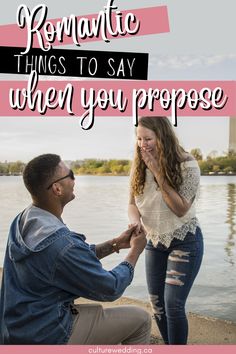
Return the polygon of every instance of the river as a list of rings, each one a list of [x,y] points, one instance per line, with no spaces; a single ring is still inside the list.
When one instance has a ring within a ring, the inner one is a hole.
[[[236,321],[236,223],[236,176],[202,176],[198,206],[198,215],[202,228],[205,240],[205,253],[201,269],[188,300],[187,310],[198,314]],[[98,243],[119,235],[126,227],[128,223],[127,213],[128,193],[128,187],[129,181],[128,177],[98,176],[76,176],[75,198],[64,210],[64,220],[71,229],[85,234],[89,243]],[[1,202],[0,221],[0,266],[2,266],[8,230],[11,220],[18,213],[30,203],[30,198],[22,183],[22,178],[15,176],[10,177],[0,176],[0,198]],[[145,277],[144,264],[144,255],[142,254],[137,265],[133,282],[123,295],[144,300],[148,299]],[[110,269],[126,256],[125,250],[118,254],[111,255],[103,260],[104,267]]]

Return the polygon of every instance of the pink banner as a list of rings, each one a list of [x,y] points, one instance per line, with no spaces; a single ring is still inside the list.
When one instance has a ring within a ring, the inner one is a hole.
[[[42,349],[48,354],[79,354],[77,353],[86,354],[113,353],[121,353],[160,354],[196,354],[203,353],[210,354],[222,354],[223,351],[226,354],[234,354],[235,352],[236,346],[230,345],[193,345],[182,346],[145,345],[86,345],[79,345],[69,346],[57,345],[51,346],[47,345],[41,346],[24,345],[18,346],[6,345],[8,346],[0,346],[1,354],[31,354],[32,352],[35,354],[42,354]]]
[[[36,73],[32,72],[28,81],[0,81],[0,116],[37,116],[41,115],[52,116],[69,116],[74,115],[92,121],[95,116],[132,116],[134,124],[140,115],[166,115],[172,117],[172,121],[178,116],[231,116],[236,115],[236,81],[122,81],[117,80],[97,81],[39,81]]]
[[[140,23],[140,27],[139,31],[134,36],[139,36],[169,32],[169,24],[167,6],[159,6],[157,7],[151,7],[147,8],[137,9],[122,11],[123,17],[125,17],[128,13],[132,13],[138,19]],[[0,28],[0,46],[26,47],[27,39],[27,32],[26,28],[19,28],[17,24],[1,25]],[[73,43],[72,38],[64,36],[62,42],[60,42],[56,39],[54,42],[53,46],[65,45]],[[98,14],[92,14],[94,15],[80,16],[76,17],[78,22],[82,17],[86,17],[89,21],[93,18],[97,18]],[[51,24],[56,27],[57,22],[61,22],[61,19],[54,19],[50,20],[46,20],[45,23],[50,22],[50,28]],[[90,38],[86,38],[82,40],[83,42],[92,41],[96,41],[101,40],[101,37],[95,37]],[[115,39],[118,38],[128,38],[132,35],[126,33],[125,37],[118,35],[117,37],[113,37],[108,33],[107,37]],[[33,47],[40,47],[37,40],[33,42]],[[116,13],[112,12],[112,20],[114,23],[115,14]],[[43,32],[43,28],[40,32],[44,38]],[[36,35],[34,39],[37,39]]]

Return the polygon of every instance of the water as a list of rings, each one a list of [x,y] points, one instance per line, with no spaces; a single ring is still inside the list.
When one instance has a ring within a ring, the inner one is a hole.
[[[236,248],[235,244],[236,234],[236,176],[202,176],[201,181],[201,186],[198,204],[198,215],[205,238],[205,253],[202,266],[188,300],[187,310],[198,314],[236,321]],[[128,224],[127,212],[128,196],[128,177],[78,176],[76,180],[76,186],[75,191],[77,198],[65,208],[64,220],[71,229],[85,234],[89,243],[98,243],[117,236],[125,229]],[[1,209],[0,214],[0,266],[2,266],[7,235],[10,223],[14,216],[30,203],[30,198],[22,183],[21,177],[3,177],[0,180]],[[133,283],[126,291],[124,295],[138,299],[147,300],[148,296],[145,282],[144,255],[142,254],[136,267],[135,275]],[[124,250],[119,254],[114,254],[102,260],[105,268],[110,269],[123,259],[128,251]]]

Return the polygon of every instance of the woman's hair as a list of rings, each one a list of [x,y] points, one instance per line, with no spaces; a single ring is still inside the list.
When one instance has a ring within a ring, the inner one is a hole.
[[[161,175],[167,180],[170,185],[178,191],[182,181],[181,168],[180,164],[183,160],[183,153],[186,151],[181,147],[170,122],[166,117],[151,117],[141,117],[138,122],[138,125],[151,130],[156,134],[157,140],[157,154],[158,152],[157,160]],[[131,171],[131,193],[135,196],[142,194],[144,190],[146,166],[142,159],[140,149],[136,143],[135,155]]]

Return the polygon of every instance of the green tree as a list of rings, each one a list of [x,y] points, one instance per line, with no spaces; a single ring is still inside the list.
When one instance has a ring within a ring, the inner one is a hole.
[[[225,170],[223,170],[226,174],[231,173],[233,172],[233,168],[230,166],[227,167],[223,169]]]
[[[198,162],[201,172],[201,174],[208,174],[210,172],[211,168],[208,162],[204,160]]]
[[[22,173],[25,166],[25,164],[24,163],[20,161],[16,161],[16,162],[9,163],[9,173],[12,174],[17,174]]]
[[[207,160],[215,159],[217,156],[218,152],[215,150],[211,151],[207,156]]]
[[[190,151],[191,155],[193,155],[196,160],[198,161],[203,160],[203,155],[200,149],[201,148],[195,148]]]
[[[8,172],[8,164],[6,163],[0,163],[0,174],[7,174]]]
[[[220,166],[218,165],[213,165],[213,169],[212,167],[213,172],[219,172],[220,170]]]

